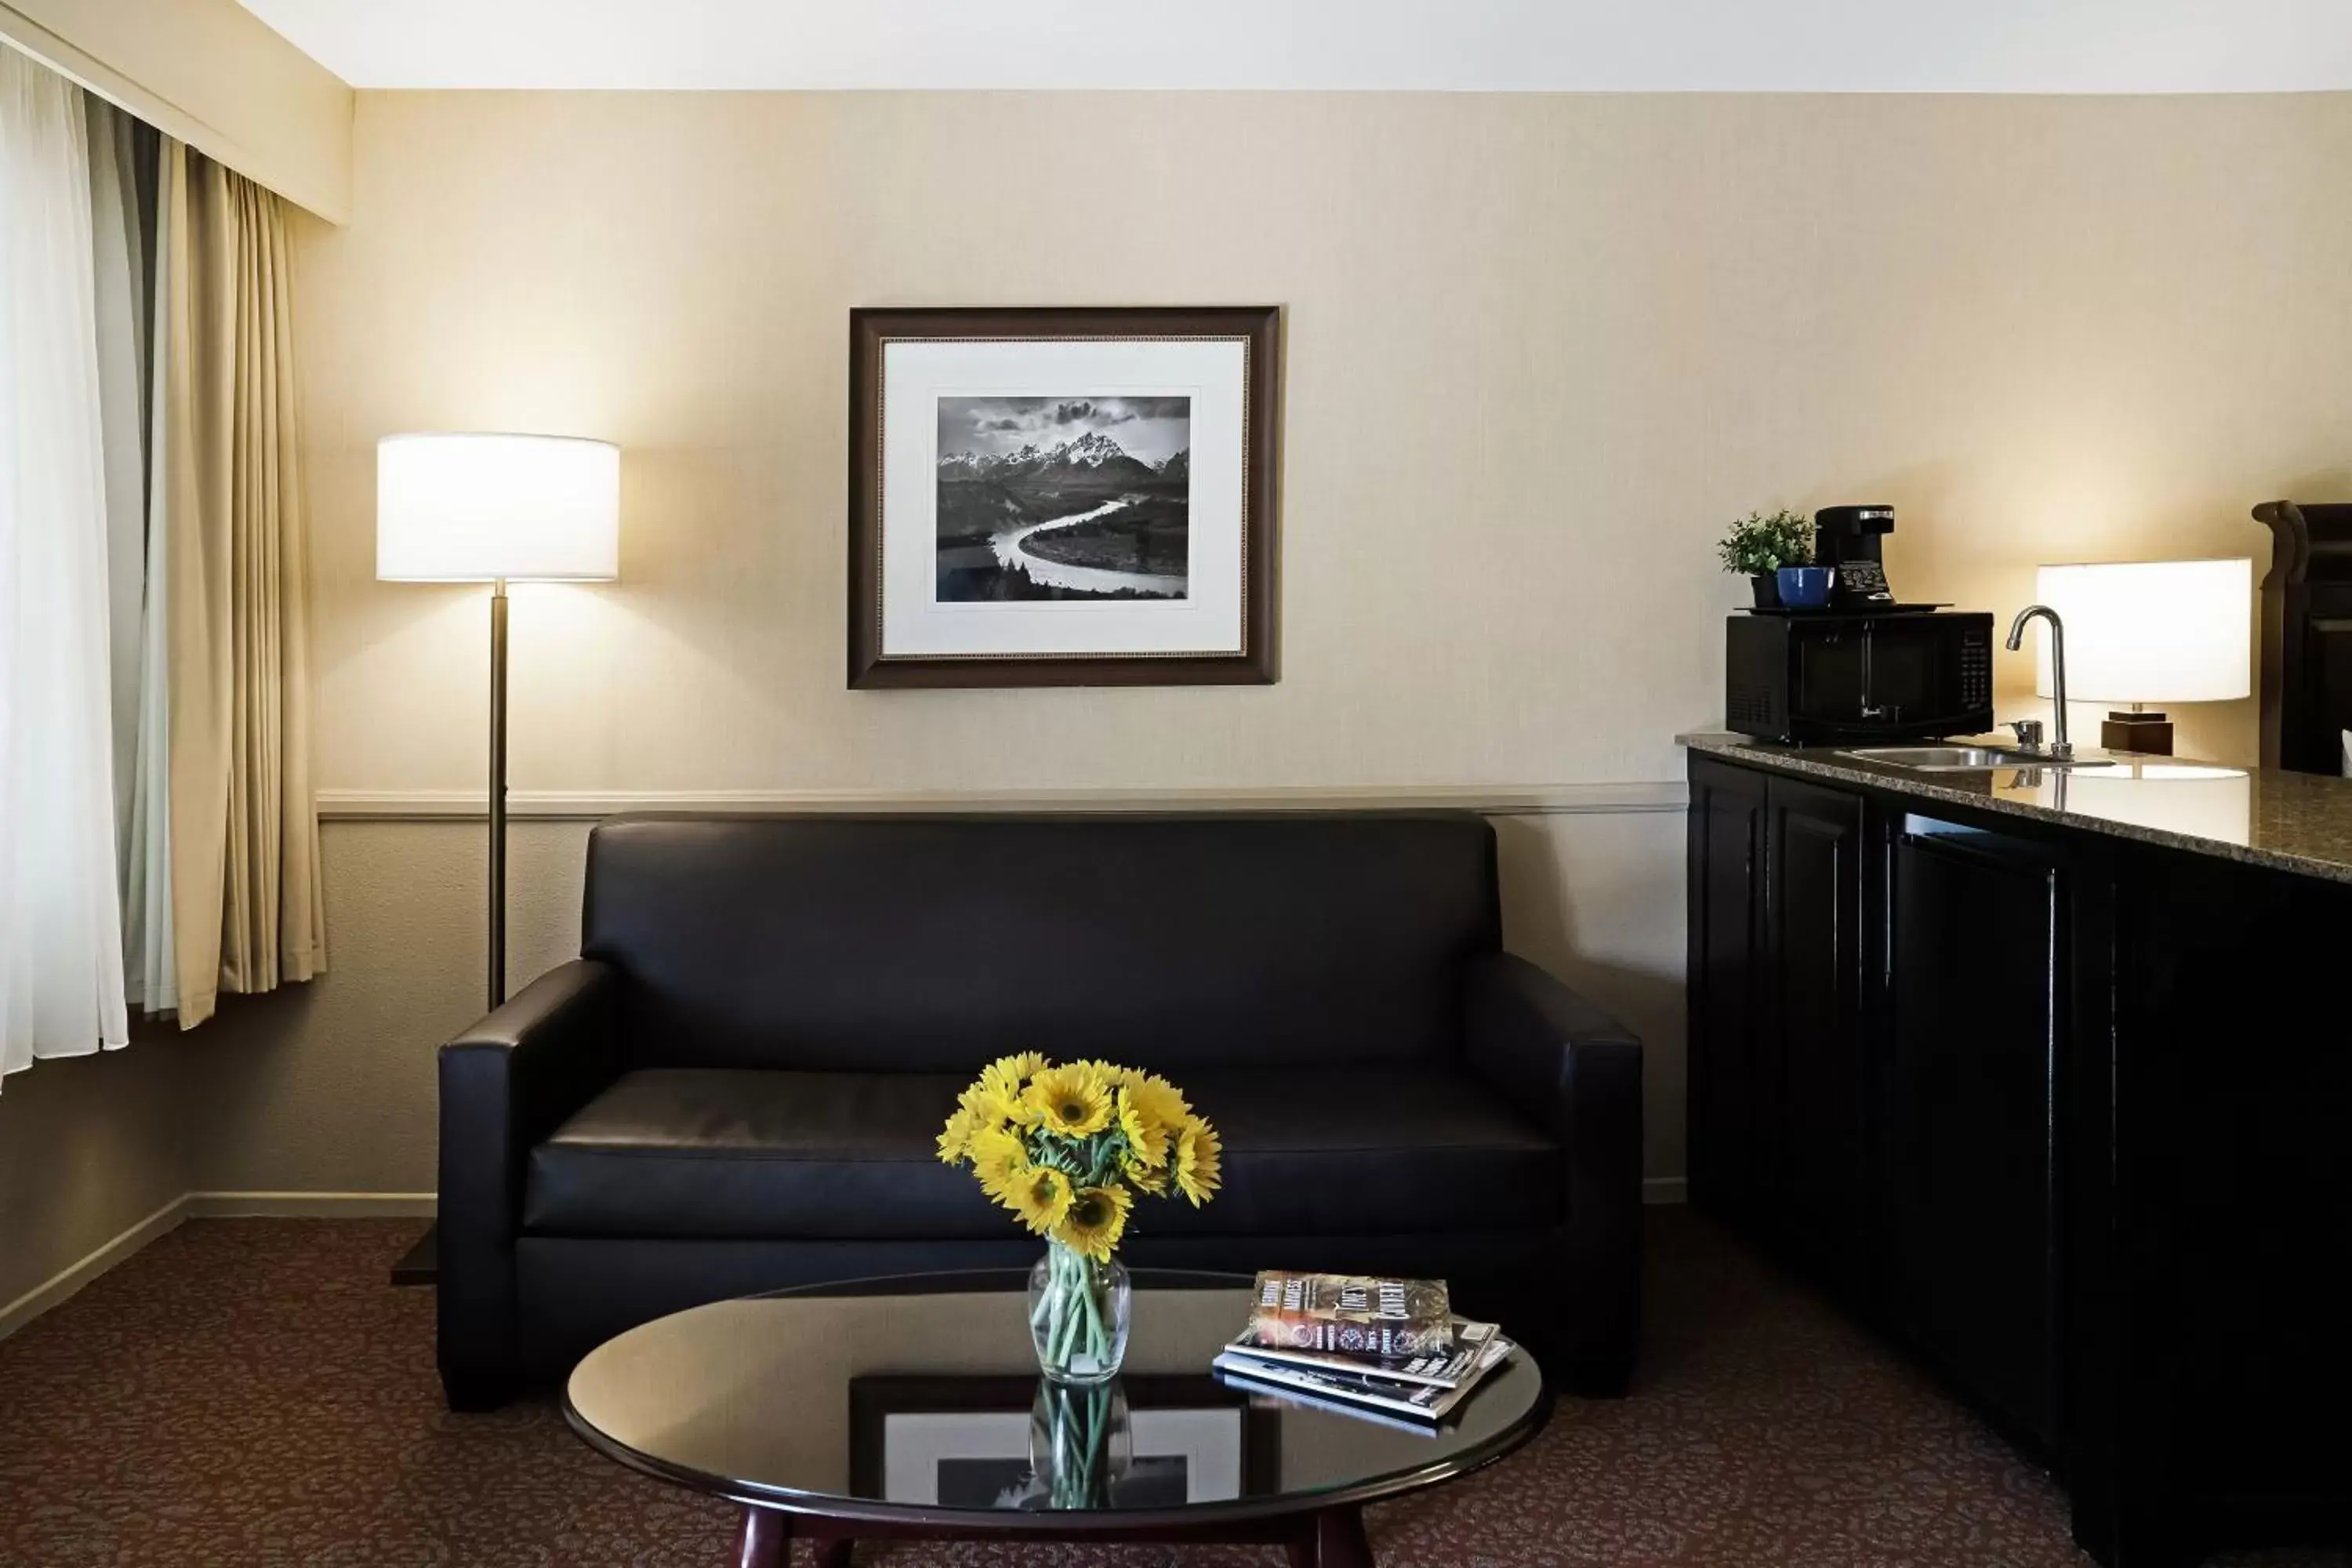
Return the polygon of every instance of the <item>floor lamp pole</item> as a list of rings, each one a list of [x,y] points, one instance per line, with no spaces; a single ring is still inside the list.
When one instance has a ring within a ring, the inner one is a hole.
[[[488,799],[488,1001],[493,1010],[505,1000],[505,966],[507,783],[508,597],[506,580],[494,580],[490,605],[489,784]]]

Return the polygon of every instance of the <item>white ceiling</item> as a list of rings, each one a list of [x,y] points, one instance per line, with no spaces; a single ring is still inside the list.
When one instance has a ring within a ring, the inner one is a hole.
[[[254,13],[358,88],[748,89],[1409,89],[1480,90],[2111,92],[2277,91],[2352,88],[2352,0],[1162,0],[1150,6],[1126,0],[243,0]]]

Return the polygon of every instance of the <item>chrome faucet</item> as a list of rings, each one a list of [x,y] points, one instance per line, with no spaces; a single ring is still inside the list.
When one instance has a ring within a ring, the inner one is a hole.
[[[2055,739],[2048,752],[2052,758],[2062,761],[2071,759],[2074,752],[2068,738],[2066,681],[2063,626],[2059,614],[2047,605],[2036,604],[2021,610],[2012,622],[2005,645],[2009,652],[2020,651],[2025,628],[2030,621],[2038,616],[2047,620],[2052,648]],[[2028,741],[2024,727],[2019,727],[2021,743],[2030,747],[2039,739],[2039,725],[2034,723],[2034,741]]]

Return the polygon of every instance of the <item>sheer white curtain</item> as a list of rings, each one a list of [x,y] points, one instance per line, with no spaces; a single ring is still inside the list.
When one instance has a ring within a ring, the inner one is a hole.
[[[164,521],[150,479],[163,459],[152,414],[152,321],[160,296],[152,205],[157,142],[131,117],[85,93],[89,138],[99,360],[106,459],[115,818],[128,1003],[152,1015],[177,1008],[169,857],[166,594],[150,586],[164,584]]]
[[[128,1042],[118,886],[110,637],[109,514],[100,378],[89,145],[81,93],[63,79],[0,45],[0,1075],[24,1068],[37,1058],[80,1055]]]

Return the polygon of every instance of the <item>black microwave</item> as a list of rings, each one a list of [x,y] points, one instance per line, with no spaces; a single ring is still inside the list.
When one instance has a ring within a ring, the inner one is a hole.
[[[1726,715],[1729,730],[1760,739],[1800,744],[1927,739],[1983,732],[1992,728],[1992,617],[1989,613],[1917,612],[1734,614],[1727,633]]]

